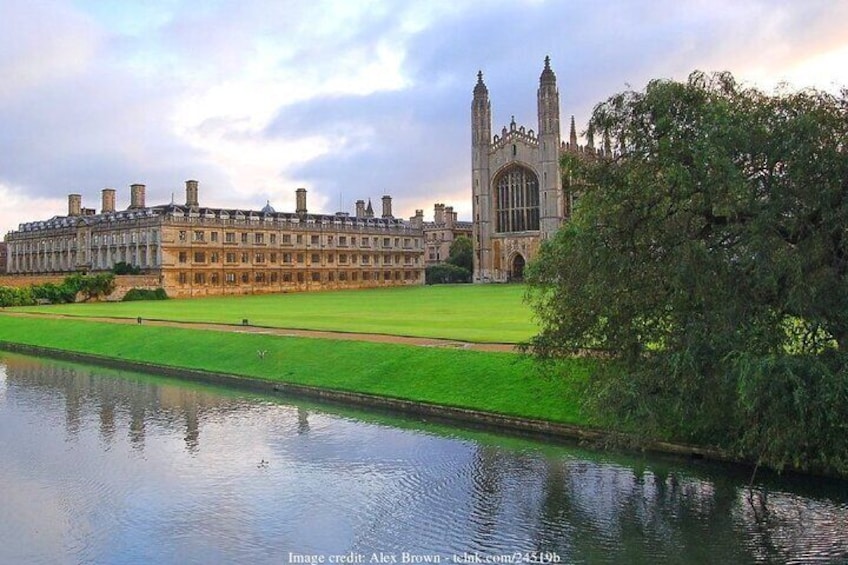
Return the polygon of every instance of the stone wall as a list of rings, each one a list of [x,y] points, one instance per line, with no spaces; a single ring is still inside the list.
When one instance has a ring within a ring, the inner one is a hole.
[[[131,288],[139,288],[152,290],[160,287],[160,278],[158,274],[150,274],[146,275],[119,275],[115,277],[116,285],[115,291],[106,298],[107,301],[119,301]],[[0,286],[11,287],[24,287],[48,283],[61,284],[68,275],[4,275],[0,277]]]

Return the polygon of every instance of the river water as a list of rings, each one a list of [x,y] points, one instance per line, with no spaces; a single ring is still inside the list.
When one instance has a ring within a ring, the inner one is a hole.
[[[159,377],[0,353],[0,563],[421,563],[655,563],[848,562],[848,483],[811,478],[762,476],[748,489],[749,474],[737,468],[706,463],[600,452],[284,398],[182,382]]]

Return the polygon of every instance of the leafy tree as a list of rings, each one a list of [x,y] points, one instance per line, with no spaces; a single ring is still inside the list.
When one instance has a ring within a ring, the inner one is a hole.
[[[614,157],[581,161],[577,166],[586,186],[572,221],[542,247],[537,261],[528,268],[529,297],[543,328],[528,348],[547,360],[590,348],[601,348],[609,359],[586,385],[589,406],[621,426],[655,436],[717,444],[763,464],[848,473],[848,298],[848,90],[837,96],[813,90],[767,94],[738,85],[731,75],[693,73],[686,83],[659,80],[649,83],[644,92],[626,91],[595,107],[589,128],[614,141]]]
[[[466,236],[459,236],[450,244],[448,263],[463,268],[469,272],[473,272],[473,244],[470,238]]]
[[[121,261],[114,264],[112,268],[112,272],[116,275],[136,275],[141,273],[141,268],[133,265],[126,262]]]
[[[107,296],[113,292],[116,286],[114,273],[109,272],[92,275],[76,274],[70,276],[65,279],[64,283],[83,295],[83,301],[96,299]]]

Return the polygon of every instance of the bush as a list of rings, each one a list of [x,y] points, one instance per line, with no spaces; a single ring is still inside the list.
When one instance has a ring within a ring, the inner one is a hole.
[[[36,300],[33,294],[31,287],[20,288],[12,287],[0,287],[0,307],[23,306],[27,306],[36,304]]]
[[[152,290],[148,289],[132,288],[125,295],[121,301],[159,300],[164,300],[169,298],[163,288],[159,288]]]
[[[468,269],[447,263],[427,267],[425,270],[425,284],[432,284],[466,283],[471,282],[471,273]]]

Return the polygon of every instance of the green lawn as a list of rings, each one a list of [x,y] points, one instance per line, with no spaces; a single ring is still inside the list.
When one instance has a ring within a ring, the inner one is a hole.
[[[585,379],[595,361],[584,359],[571,359],[564,362],[562,374],[573,378],[547,378],[539,374],[533,361],[521,355],[337,340],[311,339],[255,334],[210,331],[142,325],[116,324],[83,320],[44,318],[20,318],[0,315],[0,340],[162,365],[204,370],[261,379],[357,392],[573,424],[586,424],[588,419],[580,413],[575,383]],[[181,308],[184,304],[214,303],[205,301],[168,302]],[[266,351],[262,359],[258,351]]]
[[[235,296],[140,302],[76,304],[13,308],[9,310],[65,314],[89,317],[120,317],[238,324],[246,318],[251,325],[271,327],[369,333],[453,339],[485,343],[518,343],[529,339],[537,330],[530,308],[523,302],[525,287],[521,285],[444,285],[246,296]]]

